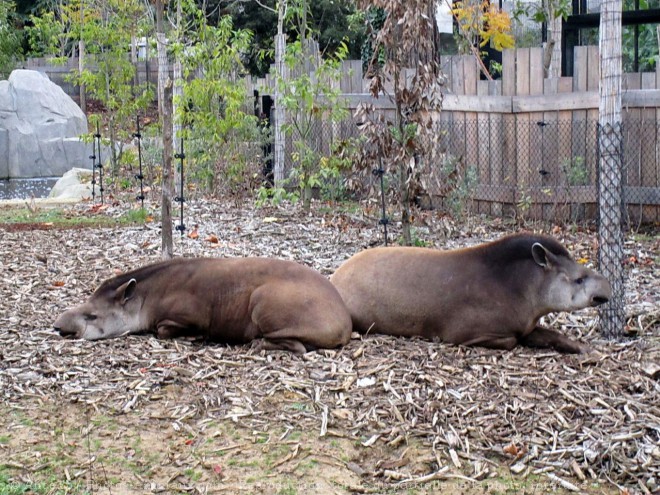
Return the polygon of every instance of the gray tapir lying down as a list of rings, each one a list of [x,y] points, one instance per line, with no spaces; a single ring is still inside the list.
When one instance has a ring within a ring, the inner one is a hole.
[[[497,241],[471,248],[448,251],[408,247],[376,248],[356,254],[342,265],[330,279],[340,293],[350,312],[355,330],[363,333],[368,331],[399,336],[418,336],[452,343],[510,350],[517,344],[533,347],[550,347],[562,352],[577,353],[590,351],[588,346],[570,339],[557,331],[539,326],[539,318],[553,311],[570,311],[606,303],[611,296],[610,284],[604,277],[572,260],[567,250],[551,237],[525,234],[506,236]]]
[[[324,276],[314,270],[291,261],[257,258],[216,259],[204,258],[184,259],[179,258],[146,266],[105,281],[84,304],[64,312],[53,325],[62,335],[91,340],[112,338],[152,330],[161,338],[172,338],[180,336],[198,336],[214,341],[229,343],[244,343],[263,338],[258,347],[269,350],[280,349],[301,352],[317,348],[332,348],[344,345],[351,339],[351,319],[337,291]]]

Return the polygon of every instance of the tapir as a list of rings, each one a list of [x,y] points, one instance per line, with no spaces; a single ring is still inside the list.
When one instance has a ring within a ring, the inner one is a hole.
[[[86,302],[63,313],[53,324],[62,336],[92,340],[104,339],[151,331],[161,338],[198,337],[217,342],[243,344],[253,341],[256,348],[268,350],[288,350],[299,353],[320,348],[333,348],[347,344],[351,334],[351,319],[341,297],[326,277],[311,268],[289,261],[264,258],[233,258],[223,259],[201,258],[179,258],[145,266],[110,279],[102,283]]]
[[[589,352],[589,346],[571,339],[559,332],[539,325],[539,319],[550,312],[575,310],[606,303],[611,296],[611,286],[603,276],[573,260],[566,249],[556,240],[547,236],[522,233],[503,237],[497,241],[463,249],[445,251],[427,248],[405,247],[374,248],[356,254],[341,265],[330,279],[341,295],[349,310],[355,331],[364,333],[369,331],[397,336],[417,336],[449,343],[509,350],[518,345],[546,348],[568,353]]]

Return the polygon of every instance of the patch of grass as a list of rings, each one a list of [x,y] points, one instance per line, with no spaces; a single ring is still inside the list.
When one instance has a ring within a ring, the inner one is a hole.
[[[61,495],[75,493],[82,495],[87,495],[90,493],[83,489],[81,482],[71,482],[60,480],[54,477],[46,481],[34,483],[17,482],[12,480],[4,471],[0,470],[0,495],[23,495],[27,494],[34,495]]]
[[[100,214],[86,214],[60,208],[38,208],[32,211],[26,207],[0,208],[0,224],[41,224],[55,228],[94,227],[110,227],[122,225],[137,225],[146,223],[150,215],[148,211],[141,208],[128,210],[117,217],[112,217]]]
[[[10,437],[6,435],[0,435],[0,444],[8,444],[10,440]]]
[[[298,492],[294,485],[289,481],[287,481],[286,486],[280,489],[277,493],[277,495],[296,495],[299,493]]]
[[[335,214],[339,213],[352,214],[358,214],[361,210],[361,206],[359,202],[344,200],[345,201],[340,201],[322,204],[318,206],[318,212],[322,214]]]
[[[194,470],[195,469],[189,468],[185,469],[184,473],[186,477],[188,477],[191,481],[195,482],[200,480],[202,477],[202,473]]]

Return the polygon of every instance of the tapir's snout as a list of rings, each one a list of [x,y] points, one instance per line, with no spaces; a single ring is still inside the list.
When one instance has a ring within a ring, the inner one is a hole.
[[[59,333],[62,337],[69,338],[76,338],[78,333],[77,329],[75,327],[72,323],[71,319],[67,311],[57,318],[53,325],[54,330]]]
[[[592,297],[592,306],[599,306],[599,305],[607,303],[609,300],[609,296],[605,296],[600,295]]]
[[[610,283],[603,277],[601,277],[599,286],[594,291],[591,298],[591,306],[598,306],[607,303],[611,299],[612,291]]]

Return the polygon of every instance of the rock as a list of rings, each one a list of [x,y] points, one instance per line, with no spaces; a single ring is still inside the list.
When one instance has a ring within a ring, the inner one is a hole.
[[[52,82],[45,74],[30,70],[14,70],[6,81],[0,81],[0,150],[0,179],[13,178],[53,177],[62,175],[73,167],[89,167],[91,163],[92,145],[81,141],[80,136],[88,132],[87,121],[85,115],[75,102],[58,86]]]
[[[90,169],[73,168],[65,173],[56,183],[49,194],[49,198],[61,200],[74,199],[79,200],[91,198],[92,194],[92,173]],[[96,193],[99,194],[98,187]]]

